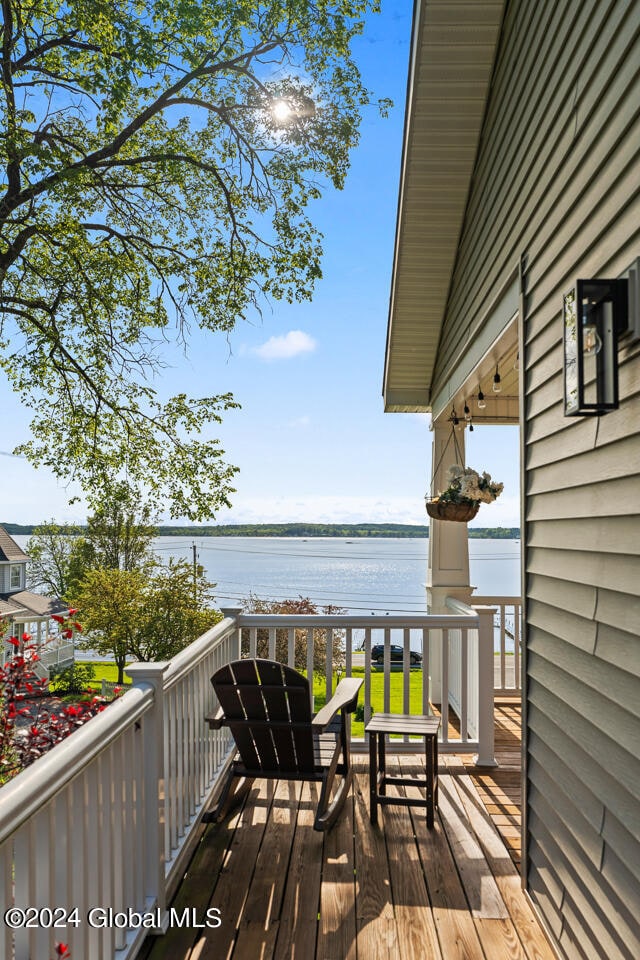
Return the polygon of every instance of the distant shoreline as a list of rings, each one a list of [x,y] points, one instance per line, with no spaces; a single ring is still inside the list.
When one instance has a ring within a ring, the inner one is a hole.
[[[368,537],[391,538],[429,538],[429,525],[396,524],[391,523],[328,524],[295,522],[291,523],[235,524],[200,526],[161,525],[156,528],[157,536],[204,537],[238,536],[245,537],[298,537],[302,538],[323,537],[338,537],[353,538]],[[487,528],[473,527],[468,529],[468,538],[479,539],[520,539],[520,529],[516,527],[493,527]],[[32,535],[39,525],[35,524],[24,525],[5,522],[1,524],[10,535]],[[83,526],[71,526],[61,525],[61,530],[76,533],[83,530]]]

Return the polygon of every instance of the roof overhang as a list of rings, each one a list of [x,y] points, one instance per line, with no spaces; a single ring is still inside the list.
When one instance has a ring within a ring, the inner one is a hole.
[[[430,385],[479,142],[505,3],[480,0],[415,0],[398,209],[383,387],[385,411],[427,411],[431,409]]]

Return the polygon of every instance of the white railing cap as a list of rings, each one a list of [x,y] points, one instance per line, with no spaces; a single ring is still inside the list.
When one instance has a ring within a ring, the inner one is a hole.
[[[520,606],[522,602],[521,596],[493,595],[472,595],[471,600],[473,606],[486,605],[492,606],[495,605]]]
[[[319,628],[325,627],[371,629],[381,630],[391,628],[430,629],[443,629],[470,626],[469,621],[476,617],[476,613],[472,610],[469,615],[455,615],[407,614],[397,613],[386,615],[353,615],[349,614],[315,615],[288,614],[284,615],[242,614],[237,619],[237,625],[241,628],[259,627],[266,628],[270,627]]]
[[[194,668],[195,664],[209,655],[217,645],[237,629],[237,620],[233,617],[225,617],[182,651],[172,658],[164,677],[164,686],[165,690],[177,682],[185,675]]]

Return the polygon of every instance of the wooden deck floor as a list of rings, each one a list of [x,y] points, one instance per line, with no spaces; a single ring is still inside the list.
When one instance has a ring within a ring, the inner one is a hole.
[[[520,857],[514,833],[519,827],[519,726],[519,703],[515,701],[498,705],[496,745],[501,767],[490,772],[471,772],[467,762],[451,756],[442,758],[439,809],[434,830],[428,832],[423,809],[388,806],[381,811],[379,828],[369,822],[367,757],[356,756],[354,789],[337,826],[325,836],[311,829],[318,785],[281,783],[255,789],[245,807],[221,825],[202,828],[202,838],[173,905],[179,909],[192,908],[201,923],[208,908],[218,908],[222,922],[220,928],[175,927],[162,937],[147,941],[138,960],[359,960],[552,960],[554,955],[523,894],[513,858]],[[419,773],[422,760],[407,755],[394,759],[404,773]]]
[[[472,757],[466,756],[460,758],[470,774],[478,793],[503,840],[518,870],[521,862],[521,804],[522,800],[521,779],[521,699],[504,697],[497,700],[495,706],[495,753],[499,764],[497,768],[475,771],[472,766]]]

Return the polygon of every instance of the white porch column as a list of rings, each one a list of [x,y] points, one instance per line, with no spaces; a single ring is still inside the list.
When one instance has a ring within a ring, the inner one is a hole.
[[[429,613],[437,615],[450,613],[445,602],[448,596],[456,598],[470,606],[473,589],[470,584],[469,565],[468,532],[466,523],[429,519],[429,546],[427,580],[427,609]],[[452,425],[445,417],[433,423],[432,460],[432,470],[437,468],[433,481],[433,496],[447,487],[447,469],[457,461],[458,457],[451,433]],[[430,643],[431,691],[433,701],[441,703],[441,660],[442,638],[440,631],[432,631]],[[461,456],[464,460],[465,446],[464,430],[456,431],[456,439]]]
[[[472,592],[469,574],[468,532],[466,523],[430,519],[429,540],[429,555],[427,579],[427,605],[429,614],[446,614],[445,597],[454,596],[469,605]],[[433,465],[438,467],[433,483],[434,494],[447,487],[447,469],[457,461],[457,454],[451,435],[451,424],[446,420],[434,422],[432,450]],[[465,439],[464,430],[456,431],[456,441],[463,459],[465,451]]]

